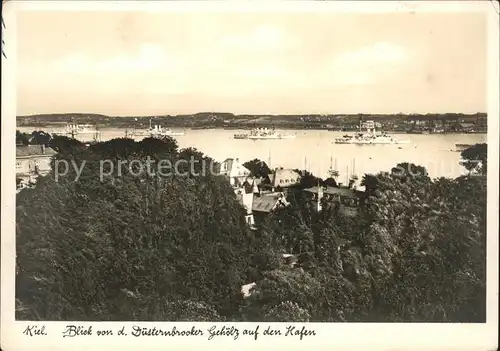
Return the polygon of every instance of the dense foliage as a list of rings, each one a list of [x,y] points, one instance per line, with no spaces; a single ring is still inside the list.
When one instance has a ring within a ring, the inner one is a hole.
[[[461,153],[463,160],[462,164],[465,168],[471,172],[475,171],[480,174],[485,175],[487,171],[487,144],[477,144],[466,149]]]
[[[425,168],[406,163],[397,165],[391,172],[364,176],[366,198],[356,217],[344,217],[335,207],[325,202],[320,213],[299,189],[288,197],[291,205],[268,216],[258,231],[248,230],[243,211],[226,179],[207,172],[201,175],[194,174],[215,161],[195,149],[179,150],[174,139],[145,139],[139,142],[128,139],[117,139],[87,147],[61,136],[51,141],[58,154],[52,174],[39,179],[34,188],[22,190],[17,196],[17,271],[16,318],[38,320],[118,320],[281,321],[411,321],[474,322],[485,321],[486,176],[429,179]],[[157,172],[156,162],[167,159],[173,161],[192,159],[207,161],[192,169],[183,164],[184,175],[159,176],[146,172],[136,174],[125,167],[120,175],[109,165],[120,160],[153,160],[152,170]],[[77,165],[85,164],[79,180],[75,182],[76,171],[71,166],[67,175],[55,181],[57,160],[73,161]],[[244,300],[240,291],[243,284],[257,283],[250,297]],[[251,171],[263,176],[268,170],[253,159]],[[308,174],[300,187],[316,186],[320,180]],[[282,259],[284,253],[296,256],[296,264],[289,264]],[[101,160],[109,160],[104,176],[100,177]]]

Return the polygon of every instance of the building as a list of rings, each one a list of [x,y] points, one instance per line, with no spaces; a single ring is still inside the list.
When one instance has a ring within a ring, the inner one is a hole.
[[[20,179],[22,183],[26,184],[35,180],[38,175],[44,175],[50,172],[51,166],[51,159],[56,153],[53,149],[44,145],[18,145],[16,148],[16,178]]]
[[[262,192],[258,194],[254,194],[253,198],[252,209],[254,220],[257,224],[263,220],[268,215],[277,209],[285,207],[289,205],[283,192]]]
[[[248,225],[253,228],[255,224],[254,220],[253,211],[253,201],[255,196],[260,192],[258,188],[256,180],[251,180],[253,179],[249,178],[245,180],[241,187],[236,187],[235,190],[236,196],[239,202],[242,204],[246,211],[245,219]]]
[[[337,205],[340,212],[346,215],[356,215],[361,204],[362,204],[364,192],[356,189],[345,187],[329,187],[316,186],[303,190],[309,194],[309,199],[315,202],[318,211],[322,211],[322,201]]]
[[[230,184],[233,186],[242,186],[247,179],[251,176],[251,172],[245,167],[240,163],[238,158],[232,159],[234,158],[229,158],[225,160],[220,164],[220,174],[225,176],[229,178]]]
[[[300,184],[302,176],[294,170],[288,169],[275,169],[275,171],[269,175],[272,191],[276,190],[285,189]]]
[[[246,210],[245,220],[251,228],[255,228],[255,224],[260,221],[273,211],[281,207],[288,206],[285,195],[283,191],[288,187],[299,184],[301,180],[301,175],[293,170],[283,169],[276,169],[273,173],[269,175],[269,179],[261,179],[253,177],[250,171],[240,163],[238,158],[228,158],[220,164],[219,173],[227,177],[236,195],[236,197]]]
[[[475,123],[459,123],[456,128],[458,130],[456,131],[466,132],[464,133],[470,132],[474,132],[475,130]]]
[[[255,225],[252,210],[254,194],[259,193],[258,185],[259,181],[252,176],[250,171],[240,163],[238,158],[228,158],[221,163],[220,166],[219,173],[227,177],[236,195],[236,197],[246,210],[245,220],[252,229]]]

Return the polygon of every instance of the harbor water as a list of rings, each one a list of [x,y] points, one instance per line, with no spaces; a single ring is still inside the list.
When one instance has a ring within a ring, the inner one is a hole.
[[[405,144],[354,145],[350,144],[333,144],[333,139],[342,136],[346,132],[333,132],[325,130],[281,130],[276,132],[296,135],[294,139],[265,140],[234,139],[232,135],[246,133],[242,130],[207,129],[199,130],[186,129],[183,136],[174,136],[180,148],[193,147],[218,161],[222,161],[228,158],[238,158],[242,163],[257,158],[267,163],[272,168],[280,167],[306,170],[325,178],[331,165],[339,172],[338,182],[345,182],[348,176],[355,174],[360,178],[366,173],[376,173],[382,171],[388,171],[398,163],[409,162],[426,167],[431,177],[456,177],[467,172],[459,165],[460,152],[455,151],[455,144],[473,144],[486,142],[486,134],[391,134],[399,140],[410,139],[411,143]],[[103,128],[100,137],[103,141],[126,136],[126,130],[117,128]],[[75,137],[82,141],[91,141],[93,134],[82,134]],[[19,127],[20,131],[30,133],[35,129],[31,127]],[[38,128],[53,133],[61,132],[62,130],[47,128]],[[145,136],[133,138],[140,141]]]

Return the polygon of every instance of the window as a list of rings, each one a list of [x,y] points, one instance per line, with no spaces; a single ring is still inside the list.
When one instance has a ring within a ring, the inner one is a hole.
[[[289,180],[287,178],[285,182],[288,183],[289,183]]]
[[[280,179],[280,183],[283,183],[283,179]]]

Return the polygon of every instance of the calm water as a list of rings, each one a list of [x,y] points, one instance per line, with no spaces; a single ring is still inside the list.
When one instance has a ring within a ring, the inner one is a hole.
[[[459,165],[460,153],[453,151],[456,143],[472,144],[486,142],[486,134],[466,134],[426,135],[410,134],[394,135],[398,140],[410,139],[412,143],[399,145],[349,145],[333,144],[332,139],[347,133],[322,130],[292,131],[280,131],[285,134],[296,134],[296,138],[287,140],[236,140],[232,138],[235,133],[243,133],[243,130],[191,130],[187,129],[184,136],[175,137],[181,148],[194,147],[219,161],[229,158],[238,158],[242,162],[257,158],[269,163],[271,168],[277,167],[306,169],[325,178],[331,163],[340,173],[338,182],[345,182],[347,175],[354,173],[360,177],[366,173],[375,173],[381,171],[388,171],[399,162],[410,162],[424,166],[428,169],[431,177],[455,177],[465,173],[464,169]],[[114,138],[125,136],[125,129],[101,129],[101,140],[105,141]],[[92,134],[77,137],[84,142],[92,139]],[[34,128],[17,128],[24,132],[32,132]],[[58,130],[48,130],[53,133]]]

